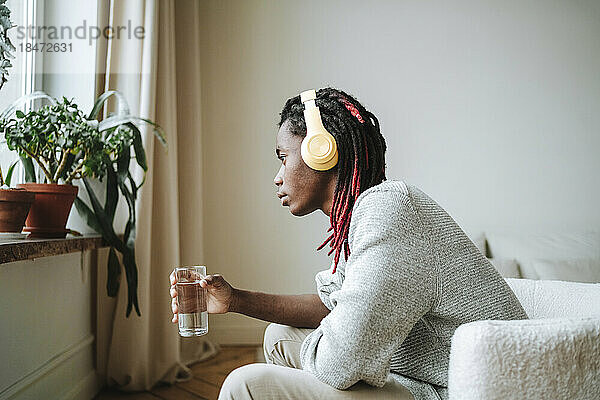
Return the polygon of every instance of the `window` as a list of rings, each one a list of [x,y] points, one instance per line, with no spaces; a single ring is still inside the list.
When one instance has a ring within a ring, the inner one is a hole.
[[[11,21],[16,27],[11,29],[8,33],[11,41],[16,48],[14,54],[15,58],[11,60],[12,66],[9,70],[8,80],[0,91],[0,110],[3,110],[17,99],[26,93],[30,93],[36,89],[35,81],[36,63],[39,63],[34,52],[23,52],[22,50],[26,44],[27,39],[20,38],[18,34],[18,27],[25,27],[35,25],[39,7],[37,0],[8,0],[6,4],[11,11]],[[2,136],[0,143],[0,163],[3,173],[6,173],[10,164],[18,158],[15,152],[9,152]],[[22,172],[18,169],[13,179],[20,180]]]

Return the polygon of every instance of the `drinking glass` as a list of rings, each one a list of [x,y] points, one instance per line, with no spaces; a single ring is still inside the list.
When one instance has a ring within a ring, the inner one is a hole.
[[[200,282],[206,275],[206,266],[184,266],[175,268],[178,312],[178,324],[180,336],[187,337],[204,335],[208,333],[207,290],[200,286]]]

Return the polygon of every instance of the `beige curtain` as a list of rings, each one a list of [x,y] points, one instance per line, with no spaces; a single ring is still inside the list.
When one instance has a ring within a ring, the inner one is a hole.
[[[179,379],[189,379],[191,373],[186,364],[213,356],[220,348],[203,337],[181,341],[171,317],[168,275],[175,265],[202,263],[202,228],[200,83],[199,26],[199,3],[193,0],[99,0],[99,26],[121,26],[144,27],[144,38],[113,38],[98,43],[97,92],[115,89],[123,92],[128,100],[132,113],[158,122],[167,133],[168,152],[155,141],[150,130],[145,130],[144,137],[149,169],[137,206],[138,220],[137,225],[136,258],[139,270],[138,294],[142,317],[132,313],[129,319],[125,317],[127,299],[124,278],[120,288],[112,324],[112,332],[103,349],[98,347],[98,358],[106,357],[106,371],[99,371],[110,385],[125,390],[148,390],[159,381],[173,382]],[[98,296],[107,296],[101,290]]]

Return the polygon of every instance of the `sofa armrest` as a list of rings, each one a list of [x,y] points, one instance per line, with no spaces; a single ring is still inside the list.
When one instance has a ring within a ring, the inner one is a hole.
[[[600,399],[600,319],[554,319],[499,321],[478,321],[461,325],[455,332],[452,339],[449,367],[449,400],[531,399]]]

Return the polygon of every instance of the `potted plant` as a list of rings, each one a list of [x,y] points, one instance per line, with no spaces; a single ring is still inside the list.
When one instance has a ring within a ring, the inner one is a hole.
[[[103,106],[112,95],[118,99],[118,112],[99,122],[98,130],[102,135],[103,150],[102,163],[92,164],[94,174],[101,178],[106,176],[106,198],[102,205],[87,178],[82,179],[91,204],[89,208],[79,197],[74,202],[80,214],[85,218],[88,225],[101,234],[111,247],[109,251],[107,289],[109,296],[116,296],[119,289],[120,265],[116,252],[121,253],[128,286],[128,302],[126,315],[129,316],[134,306],[137,314],[141,316],[137,296],[137,268],[135,259],[136,209],[135,205],[138,193],[145,180],[145,174],[148,168],[141,134],[138,124],[143,123],[151,126],[153,134],[166,149],[167,143],[163,130],[155,123],[149,120],[131,115],[125,99],[119,91],[108,91],[98,97],[87,119],[96,121]],[[121,196],[126,200],[129,214],[122,237],[115,232],[113,224],[117,202]],[[136,164],[143,173],[139,184],[134,178],[133,170]],[[131,163],[133,157],[135,164]]]
[[[107,290],[109,296],[116,296],[119,287],[121,267],[117,252],[121,254],[128,287],[127,317],[134,308],[140,316],[137,294],[137,268],[135,260],[136,215],[135,204],[138,192],[144,182],[147,165],[139,123],[152,125],[154,134],[165,147],[166,140],[162,129],[151,121],[131,115],[124,97],[118,91],[109,91],[99,96],[89,115],[85,116],[75,103],[64,98],[60,102],[39,91],[17,100],[0,115],[0,134],[4,133],[10,148],[18,152],[26,172],[26,181],[35,182],[34,161],[42,172],[44,180],[54,185],[60,182],[67,185],[78,179],[82,181],[90,202],[89,206],[79,197],[75,198],[75,205],[79,213],[90,227],[102,235],[109,246]],[[113,225],[118,202],[121,197],[127,202],[129,215],[121,236],[117,234]],[[105,103],[112,95],[118,99],[118,112],[99,122],[97,119]],[[36,99],[48,99],[51,104],[27,113],[16,111],[18,105]],[[106,195],[102,203],[90,181],[93,177],[105,183]],[[134,177],[134,169],[137,164],[143,174],[138,183]]]
[[[35,194],[35,200],[28,215],[24,231],[29,232],[31,237],[40,238],[58,238],[65,237],[67,232],[66,223],[79,187],[72,185],[73,179],[83,177],[88,156],[102,146],[96,133],[96,126],[90,123],[75,104],[64,98],[59,102],[47,96],[45,97],[51,103],[25,113],[17,109],[12,117],[0,119],[0,133],[3,133],[9,149],[16,151],[23,160],[29,183],[18,184],[18,188],[23,188]],[[43,174],[43,181],[35,182],[32,165],[32,160],[36,162],[39,169]]]
[[[21,232],[31,205],[34,200],[35,194],[22,189],[9,188],[11,179],[16,163],[15,161],[8,170],[5,178],[0,167],[0,238],[7,239],[13,239],[22,238]]]

